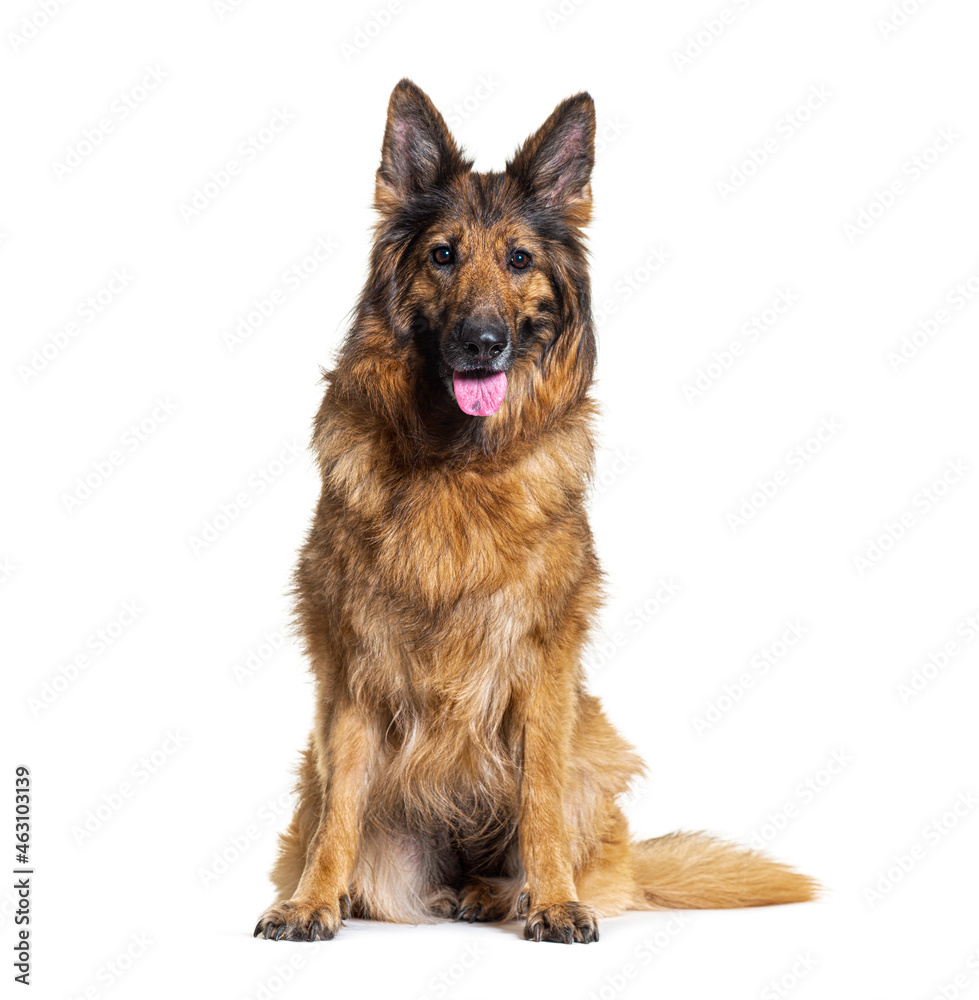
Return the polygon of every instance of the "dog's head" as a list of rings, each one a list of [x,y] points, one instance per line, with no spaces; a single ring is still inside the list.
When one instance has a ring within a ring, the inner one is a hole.
[[[563,397],[582,394],[590,381],[594,357],[583,230],[591,214],[590,186],[595,128],[593,101],[583,92],[560,103],[542,127],[525,141],[502,172],[474,173],[430,99],[410,80],[402,80],[392,92],[376,185],[376,206],[381,215],[374,246],[372,302],[381,302],[397,343],[411,352],[427,374],[429,390],[441,392],[467,416],[488,417],[503,409],[512,416],[521,398],[547,396],[547,377],[564,378]],[[575,366],[574,376],[554,369]]]

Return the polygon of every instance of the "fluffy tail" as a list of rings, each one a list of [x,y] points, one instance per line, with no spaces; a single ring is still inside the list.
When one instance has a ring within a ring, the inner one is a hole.
[[[637,895],[635,907],[639,909],[706,909],[735,908],[808,901],[815,899],[821,888],[816,881],[756,851],[737,847],[702,833],[680,832],[632,844],[632,859]]]

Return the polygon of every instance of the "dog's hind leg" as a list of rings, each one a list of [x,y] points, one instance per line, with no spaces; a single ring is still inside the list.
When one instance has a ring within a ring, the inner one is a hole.
[[[525,882],[523,873],[515,876],[498,876],[474,877],[458,891],[458,904],[453,914],[456,920],[472,922],[478,921],[484,922],[516,920],[521,914],[521,897]]]
[[[579,859],[580,869],[575,873],[579,899],[593,907],[599,915],[605,917],[620,914],[625,910],[635,908],[636,887],[633,866],[634,856],[626,819],[614,801],[608,801],[603,811],[595,811],[596,826],[601,830],[600,837],[578,843],[582,854]]]
[[[456,920],[472,922],[489,922],[514,920],[526,915],[521,900],[526,882],[526,875],[521,864],[516,838],[511,835],[503,847],[494,847],[488,855],[463,848],[462,855],[465,873],[458,894],[458,904],[452,915]]]

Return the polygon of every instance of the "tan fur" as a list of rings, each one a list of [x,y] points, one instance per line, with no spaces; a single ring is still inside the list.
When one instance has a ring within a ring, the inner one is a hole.
[[[633,844],[632,859],[635,882],[641,894],[635,901],[635,909],[670,909],[735,908],[794,902],[815,898],[819,887],[814,880],[768,858],[760,852],[743,850],[702,833],[676,833]]]
[[[407,81],[393,93],[377,189],[378,224],[371,273],[350,334],[331,373],[312,437],[322,479],[322,493],[295,576],[297,622],[316,682],[316,724],[299,770],[299,802],[273,874],[280,900],[260,919],[256,934],[302,941],[333,937],[346,914],[407,923],[456,918],[502,920],[525,914],[531,940],[597,941],[597,917],[632,909],[748,906],[813,898],[815,883],[768,859],[693,833],[634,843],[617,802],[643,766],[583,687],[581,654],[601,600],[601,578],[584,507],[593,464],[591,381],[594,352],[581,228],[589,218],[594,111],[586,94],[565,101],[500,174],[472,173],[428,98]],[[516,343],[504,405],[487,417],[466,417],[437,377],[437,361],[461,316],[506,316]],[[456,251],[452,273],[432,267],[430,246],[451,240]],[[506,263],[515,244],[534,254],[534,271],[516,275]]]

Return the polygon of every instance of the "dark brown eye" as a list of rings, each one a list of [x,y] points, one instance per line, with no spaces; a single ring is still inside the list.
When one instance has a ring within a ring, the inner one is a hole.
[[[532,257],[528,252],[521,250],[516,250],[510,254],[509,262],[512,267],[518,270],[523,270],[529,267],[532,261]]]
[[[441,266],[446,266],[452,263],[454,258],[453,252],[450,246],[446,245],[439,245],[432,250],[432,260],[437,264]]]

